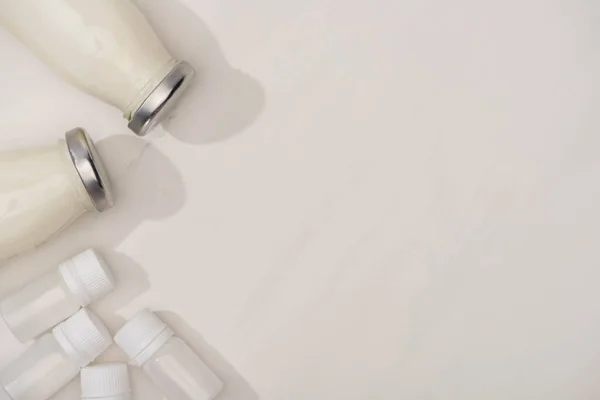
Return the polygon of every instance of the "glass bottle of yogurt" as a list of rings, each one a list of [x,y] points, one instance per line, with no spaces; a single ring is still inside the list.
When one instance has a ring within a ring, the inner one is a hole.
[[[129,128],[142,137],[168,113],[189,82],[194,73],[193,69],[186,61],[179,61],[169,54],[140,10],[129,0],[0,0],[0,23],[68,81],[89,93],[119,108],[129,123]]]
[[[32,249],[38,246],[69,225],[86,212],[95,211],[103,212],[112,206],[113,202],[107,175],[92,140],[82,128],[76,128],[66,133],[65,139],[52,146],[30,149],[14,150],[0,153],[0,262]]]

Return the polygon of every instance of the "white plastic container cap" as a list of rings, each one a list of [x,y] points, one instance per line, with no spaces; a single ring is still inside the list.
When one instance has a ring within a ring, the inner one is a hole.
[[[105,351],[112,343],[112,339],[110,333],[101,320],[89,310],[82,309],[71,317],[54,328],[52,332],[54,336],[65,352],[79,362],[80,366],[85,367]]]
[[[115,285],[115,280],[110,270],[101,256],[93,249],[89,249],[64,262],[59,265],[59,272],[71,292],[79,298],[82,306],[86,306],[99,299],[114,289]]]
[[[86,367],[81,370],[81,381],[82,399],[97,399],[126,400],[131,399],[131,389],[127,365],[120,363],[115,363],[111,364],[102,364]]]
[[[157,316],[149,310],[145,309],[139,312],[120,329],[115,336],[115,341],[120,348],[126,353],[132,362],[137,365],[141,365],[147,360],[174,335],[173,331]]]

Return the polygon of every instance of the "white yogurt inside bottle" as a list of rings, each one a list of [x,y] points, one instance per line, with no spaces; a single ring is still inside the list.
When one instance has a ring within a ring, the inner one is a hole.
[[[4,261],[12,257],[35,248],[69,225],[86,212],[95,210],[102,212],[112,206],[112,198],[106,173],[92,141],[83,129],[77,128],[66,133],[65,140],[53,146],[41,148],[16,150],[0,153],[0,261]]]
[[[165,48],[140,10],[129,0],[0,0],[0,23],[4,26],[48,64],[63,75],[68,81],[89,93],[119,108],[129,123],[129,128],[142,137],[170,110],[193,76],[194,70],[187,62],[174,59]]]

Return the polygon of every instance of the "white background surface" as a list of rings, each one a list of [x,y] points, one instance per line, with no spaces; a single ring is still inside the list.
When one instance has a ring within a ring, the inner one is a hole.
[[[104,250],[121,283],[118,291],[94,307],[114,331],[141,307],[157,309],[229,385],[221,400],[388,399],[514,400],[595,399],[600,395],[600,256],[597,245],[600,228],[600,170],[598,122],[600,6],[592,0],[455,0],[302,0],[141,0],[141,5],[175,56],[191,60],[203,73],[176,116],[163,127],[170,133],[146,143],[129,133],[117,110],[71,88],[4,31],[0,31],[0,144],[3,149],[49,143],[74,126],[84,126],[97,140],[113,177],[118,205],[106,214],[86,217],[38,251],[11,262],[0,271],[0,296],[89,245]],[[133,372],[138,399],[161,399],[137,371]],[[20,351],[3,337],[0,347],[0,363],[5,364]],[[55,398],[78,399],[75,384]],[[122,360],[122,354],[114,348],[103,359]]]

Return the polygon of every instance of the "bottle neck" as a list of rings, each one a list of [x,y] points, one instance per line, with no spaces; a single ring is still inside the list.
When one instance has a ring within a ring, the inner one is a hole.
[[[137,92],[135,97],[132,99],[123,112],[123,117],[129,121],[134,113],[146,99],[157,87],[169,73],[177,64],[178,60],[172,58],[160,68],[139,92]]]
[[[68,339],[64,333],[60,324],[52,330],[52,334],[59,345],[62,348],[66,355],[79,365],[82,368],[88,365],[92,360],[90,360],[78,351]]]
[[[85,307],[89,305],[92,301],[90,296],[85,289],[84,283],[80,280],[78,276],[72,272],[73,264],[73,260],[69,259],[59,265],[58,272],[62,280],[66,286],[69,292],[76,298],[78,303],[81,307]]]
[[[71,186],[75,192],[78,200],[80,204],[84,207],[85,211],[92,211],[97,210],[93,203],[89,194],[85,188],[77,171],[70,156],[68,148],[65,141],[60,141],[62,159],[66,170],[68,171],[69,175],[68,175]]]
[[[131,360],[132,364],[140,366],[147,362],[155,353],[169,341],[174,335],[173,331],[170,328],[166,327],[149,345]]]

